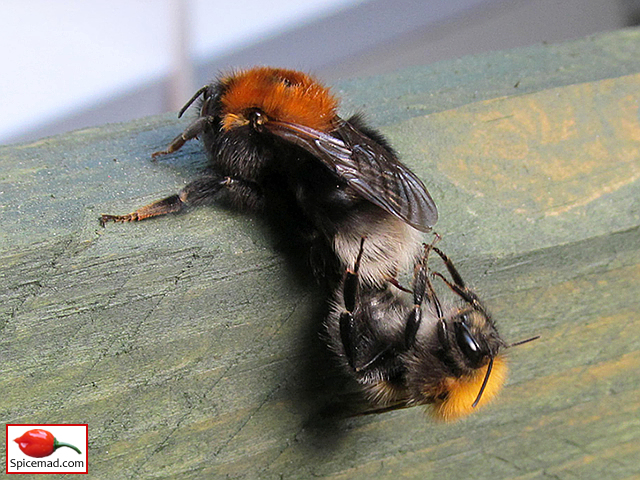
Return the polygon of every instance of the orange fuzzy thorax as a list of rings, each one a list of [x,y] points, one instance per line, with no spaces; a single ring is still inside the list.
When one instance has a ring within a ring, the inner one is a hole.
[[[259,67],[222,78],[221,83],[227,87],[221,98],[223,118],[223,128],[227,129],[247,123],[245,113],[251,109],[258,109],[270,119],[297,124],[323,131],[330,131],[336,116],[337,100],[331,95],[330,91],[306,74],[292,70],[264,67]]]
[[[444,381],[443,388],[448,394],[445,399],[437,402],[433,406],[433,413],[436,418],[446,421],[456,420],[471,413],[476,409],[472,405],[477,397],[485,377],[488,366],[488,364],[474,372],[472,376],[467,376],[459,378],[449,377]],[[507,366],[503,356],[498,356],[494,358],[492,370],[488,381],[479,403],[476,408],[481,406],[491,401],[497,394],[502,387],[506,379],[507,373]]]

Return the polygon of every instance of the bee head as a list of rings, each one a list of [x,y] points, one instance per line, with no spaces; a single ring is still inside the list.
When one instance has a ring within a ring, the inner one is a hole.
[[[489,316],[482,306],[464,308],[448,318],[438,321],[438,339],[446,372],[440,382],[436,395],[432,394],[435,417],[445,420],[453,420],[471,413],[477,406],[487,403],[498,394],[506,378],[507,369],[504,357],[499,352],[504,343],[500,338]]]
[[[321,131],[327,131],[331,129],[336,118],[337,100],[333,97],[328,89],[306,74],[297,71],[277,68],[257,67],[222,78],[220,82],[223,90],[220,100],[222,121],[222,128],[227,131],[234,128],[248,126],[259,129],[266,121],[273,120],[301,125]]]
[[[490,359],[496,356],[500,348],[504,345],[491,319],[484,310],[465,308],[448,320],[442,318],[438,324],[438,333],[440,341],[456,365],[456,369],[463,373],[469,373],[486,365]]]
[[[478,406],[489,402],[497,395],[506,380],[507,368],[505,356],[500,350],[527,343],[540,337],[537,336],[508,345],[501,339],[491,319],[480,305],[477,309],[466,309],[455,315],[448,321],[443,319],[439,322],[438,331],[439,342],[443,348],[445,361],[451,374],[445,376],[433,403],[435,417],[444,420],[453,420],[469,414]]]

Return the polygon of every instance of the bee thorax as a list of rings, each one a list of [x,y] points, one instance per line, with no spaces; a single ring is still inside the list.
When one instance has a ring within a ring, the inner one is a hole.
[[[334,238],[334,249],[343,266],[348,267],[354,265],[359,252],[359,243],[361,238],[366,238],[366,242],[360,265],[359,275],[362,283],[373,286],[381,286],[391,278],[395,278],[398,273],[412,268],[420,254],[422,246],[421,241],[423,234],[402,221],[380,210],[381,220],[364,222],[355,221],[347,228],[338,230]]]

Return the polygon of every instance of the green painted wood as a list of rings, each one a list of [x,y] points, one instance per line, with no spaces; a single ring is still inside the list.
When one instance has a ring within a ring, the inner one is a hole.
[[[517,478],[638,479],[640,446],[640,250],[640,30],[626,30],[565,44],[494,53],[338,85],[346,109],[363,106],[429,187],[441,210],[441,246],[452,256],[468,281],[486,298],[504,337],[511,342],[540,333],[542,339],[510,351],[510,378],[497,401],[455,424],[434,423],[420,407],[358,418],[344,415],[358,398],[354,385],[335,371],[318,335],[324,306],[322,292],[282,251],[280,242],[260,219],[212,207],[137,224],[98,226],[99,213],[123,213],[175,191],[197,175],[205,160],[196,141],[170,158],[152,164],[148,154],[162,147],[185,126],[171,116],[145,118],[134,122],[78,131],[29,144],[0,147],[0,416],[5,423],[89,423],[90,478]]]

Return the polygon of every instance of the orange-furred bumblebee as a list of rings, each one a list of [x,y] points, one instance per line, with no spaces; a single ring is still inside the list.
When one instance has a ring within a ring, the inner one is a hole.
[[[507,369],[503,349],[533,340],[537,337],[509,345],[502,340],[488,311],[475,292],[468,288],[449,257],[434,245],[425,245],[422,257],[415,266],[411,301],[407,292],[390,283],[382,286],[366,286],[357,280],[363,260],[359,254],[353,266],[346,271],[335,292],[332,309],[326,322],[327,340],[330,347],[337,355],[343,368],[360,383],[374,406],[374,412],[425,404],[431,405],[434,417],[444,420],[454,420],[472,412],[476,406],[486,403],[496,395],[505,381]],[[432,282],[434,278],[441,279],[459,300],[449,305],[442,303]],[[451,279],[429,267],[429,252],[435,252],[443,262]],[[362,247],[367,239],[362,239]]]
[[[401,162],[384,137],[366,125],[359,115],[344,120],[337,115],[338,102],[328,89],[306,74],[297,71],[277,68],[259,67],[225,76],[197,91],[180,112],[180,116],[200,97],[199,116],[164,150],[153,154],[153,158],[177,151],[189,140],[200,137],[210,161],[208,172],[185,187],[177,194],[143,207],[127,215],[102,215],[101,222],[126,222],[181,211],[187,207],[218,202],[258,211],[271,202],[297,211],[305,237],[319,240],[337,261],[340,270],[354,264],[360,250],[360,238],[368,238],[358,279],[364,283],[380,286],[400,270],[411,266],[420,255],[421,233],[430,230],[437,220],[437,209],[424,184]]]

